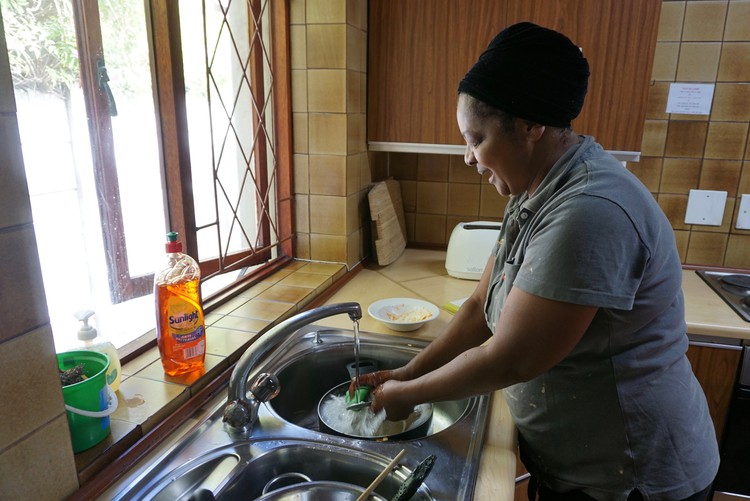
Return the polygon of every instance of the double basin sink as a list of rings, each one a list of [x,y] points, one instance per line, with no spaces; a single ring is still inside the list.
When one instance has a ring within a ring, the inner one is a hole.
[[[187,500],[210,499],[225,500],[288,499],[272,495],[290,484],[304,482],[338,482],[364,490],[403,449],[406,454],[373,491],[382,499],[392,499],[422,460],[433,454],[436,459],[433,467],[412,498],[416,500],[472,499],[489,407],[489,394],[460,400],[434,403],[431,422],[416,435],[401,439],[397,436],[375,440],[332,434],[319,424],[318,407],[320,399],[334,387],[349,379],[354,356],[354,332],[307,325],[287,336],[252,369],[250,381],[263,372],[275,375],[280,383],[278,396],[258,406],[256,422],[248,429],[233,428],[223,421],[226,398],[216,403],[207,415],[163,453],[120,482],[121,487],[114,499],[165,500]],[[426,345],[425,341],[402,337],[364,332],[359,334],[359,359],[386,369],[403,366]]]

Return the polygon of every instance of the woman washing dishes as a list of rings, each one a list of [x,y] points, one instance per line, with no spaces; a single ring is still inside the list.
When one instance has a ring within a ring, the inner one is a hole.
[[[705,397],[685,355],[688,345],[681,288],[682,271],[671,226],[648,189],[589,136],[575,134],[569,126],[583,106],[589,72],[588,63],[579,49],[565,35],[528,23],[520,23],[500,32],[458,86],[457,123],[467,144],[465,163],[485,175],[501,195],[510,196],[499,241],[472,296],[464,303],[444,332],[405,367],[363,375],[360,382],[375,387],[373,411],[385,410],[389,420],[404,419],[416,404],[456,399],[502,389],[518,430],[522,460],[532,475],[530,498],[577,500],[705,500],[718,467],[718,448]]]

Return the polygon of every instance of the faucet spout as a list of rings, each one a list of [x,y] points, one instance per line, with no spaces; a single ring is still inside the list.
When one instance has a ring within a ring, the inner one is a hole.
[[[318,320],[339,314],[347,313],[353,322],[362,318],[361,306],[355,302],[348,303],[338,303],[319,307],[298,314],[284,321],[273,327],[264,334],[244,352],[230,376],[228,392],[228,402],[224,412],[224,420],[230,427],[242,429],[253,426],[257,418],[257,411],[263,400],[258,396],[251,393],[248,397],[247,386],[248,380],[258,362],[285,339],[295,331]],[[271,399],[276,394],[272,393]]]

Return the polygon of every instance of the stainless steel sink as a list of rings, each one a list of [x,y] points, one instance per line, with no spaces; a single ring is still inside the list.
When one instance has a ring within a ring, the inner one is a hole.
[[[279,378],[281,390],[278,397],[260,406],[257,423],[249,430],[236,430],[221,421],[225,399],[215,405],[209,414],[163,454],[122,481],[115,499],[185,500],[202,488],[210,489],[218,500],[252,500],[261,496],[264,486],[275,479],[304,475],[314,481],[337,481],[367,487],[403,448],[407,454],[374,492],[389,500],[417,465],[432,453],[438,457],[432,471],[413,499],[420,500],[471,499],[477,474],[489,403],[489,395],[434,404],[431,426],[420,436],[407,440],[368,440],[330,434],[320,430],[317,415],[317,403],[331,388],[349,379],[347,365],[354,360],[353,331],[308,326],[295,332],[257,365],[249,380],[263,372],[275,374]],[[425,346],[427,342],[401,337],[364,332],[360,334],[360,356],[385,368],[401,366]]]

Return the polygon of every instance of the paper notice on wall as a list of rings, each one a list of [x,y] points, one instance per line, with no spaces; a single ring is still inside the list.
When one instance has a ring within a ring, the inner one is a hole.
[[[709,84],[671,83],[669,91],[666,110],[666,113],[700,115],[709,115],[710,113],[715,85]]]

